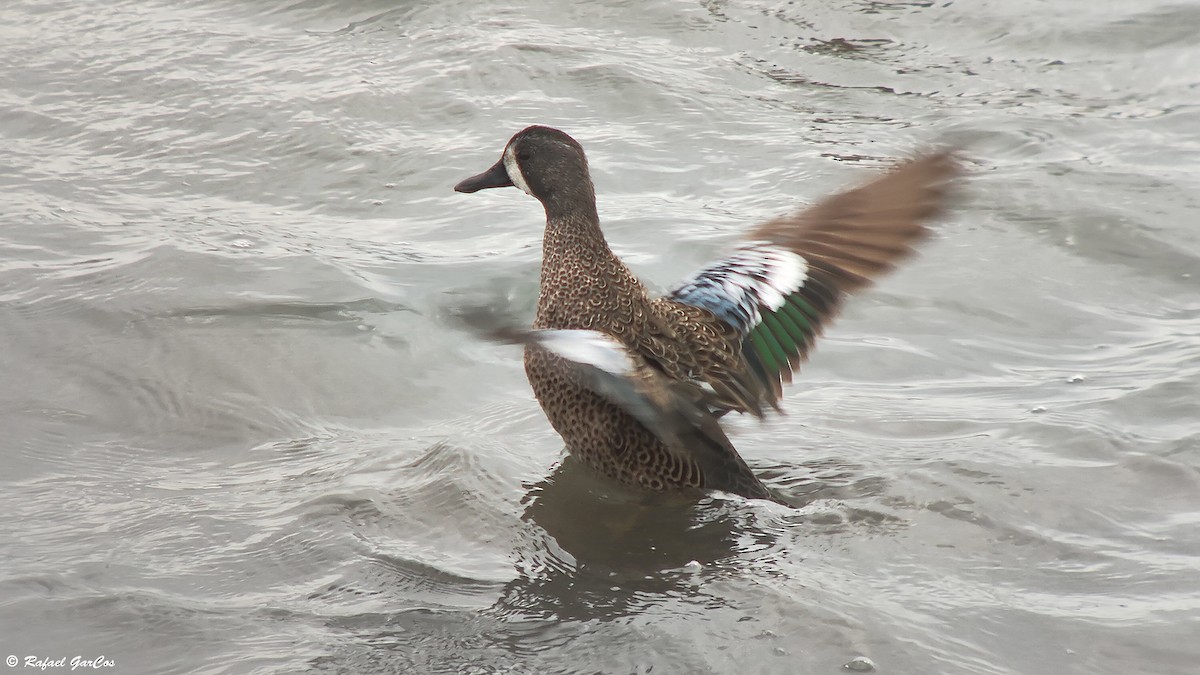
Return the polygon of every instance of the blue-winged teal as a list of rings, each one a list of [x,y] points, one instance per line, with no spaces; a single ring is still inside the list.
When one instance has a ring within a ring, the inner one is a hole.
[[[861,187],[832,196],[793,215],[774,219],[753,229],[742,246],[696,273],[662,298],[650,298],[644,286],[611,251],[601,231],[586,157],[580,144],[561,130],[533,125],[513,136],[495,166],[454,186],[461,193],[514,185],[540,201],[546,213],[539,300],[532,331],[493,327],[492,337],[525,344],[525,368],[537,400],[572,454],[611,478],[653,489],[695,487],[725,491],[756,499],[771,496],[738,454],[716,420],[729,410],[761,415],[767,406],[778,409],[783,383],[788,382],[848,293],[861,289],[911,251],[911,246],[928,233],[922,222],[939,212],[948,182],[958,173],[954,160],[946,153],[930,154],[908,162]]]

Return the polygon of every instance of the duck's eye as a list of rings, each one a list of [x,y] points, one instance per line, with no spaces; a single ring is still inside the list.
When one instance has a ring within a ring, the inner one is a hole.
[[[526,151],[517,151],[516,157],[519,162],[523,162],[527,161],[530,157],[530,153]]]

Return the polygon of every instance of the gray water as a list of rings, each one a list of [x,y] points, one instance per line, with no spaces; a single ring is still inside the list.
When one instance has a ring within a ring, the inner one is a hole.
[[[882,673],[1191,673],[1200,667],[1200,4],[1148,0],[1037,2],[695,1],[510,3],[306,0],[5,0],[0,14],[0,657],[60,659],[105,657],[118,673],[840,673],[848,663]],[[536,299],[542,212],[516,189],[459,196],[450,186],[493,163],[510,134],[533,122],[563,127],[588,149],[606,230],[616,252],[660,290],[728,249],[748,226],[866,177],[921,147],[948,142],[964,146],[970,176],[956,205],[918,257],[848,306],[786,397],[786,418],[728,420],[734,443],[790,507],[715,496],[700,503],[622,490],[571,463],[531,396],[515,349],[481,343],[446,320],[447,308],[485,299],[527,319]]]

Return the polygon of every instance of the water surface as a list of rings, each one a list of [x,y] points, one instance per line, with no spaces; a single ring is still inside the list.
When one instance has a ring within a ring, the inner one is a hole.
[[[11,0],[0,9],[0,460],[0,656],[112,658],[114,672],[837,673],[859,656],[883,673],[1183,673],[1200,663],[1200,227],[1200,4],[1160,2],[553,2],[105,1],[88,4]],[[540,260],[540,208],[516,190],[458,196],[449,187],[493,163],[510,134],[533,122],[563,127],[587,147],[609,241],[652,287],[662,289],[725,251],[748,226],[868,176],[918,148],[945,141],[966,146],[971,177],[962,198],[918,259],[850,303],[786,397],[787,418],[729,421],[734,443],[792,507],[717,497],[697,502],[624,491],[561,459],[562,445],[531,398],[515,349],[482,344],[445,321],[445,308],[484,298],[531,317]]]

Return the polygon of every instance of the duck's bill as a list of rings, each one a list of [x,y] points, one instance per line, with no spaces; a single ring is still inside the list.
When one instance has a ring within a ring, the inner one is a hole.
[[[514,185],[507,172],[502,159],[486,171],[482,173],[464,180],[455,185],[454,190],[463,193],[473,193],[480,190],[490,188],[510,187]]]

